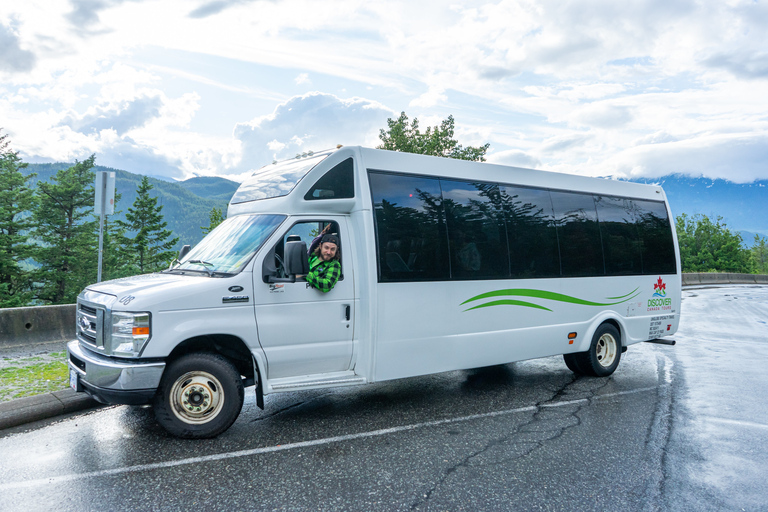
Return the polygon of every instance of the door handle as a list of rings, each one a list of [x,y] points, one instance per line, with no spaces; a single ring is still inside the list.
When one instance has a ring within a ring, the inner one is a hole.
[[[351,307],[350,305],[346,305],[345,308],[345,315],[346,321],[349,321],[350,319]]]

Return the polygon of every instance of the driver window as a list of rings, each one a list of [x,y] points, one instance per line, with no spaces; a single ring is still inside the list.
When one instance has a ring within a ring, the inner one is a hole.
[[[283,235],[282,239],[275,247],[275,267],[277,270],[278,277],[287,277],[284,270],[283,260],[284,254],[284,248],[289,236],[298,236],[300,240],[306,243],[307,248],[309,248],[313,239],[320,234],[327,225],[331,225],[329,233],[338,234],[339,230],[338,222],[330,221],[309,221],[307,222],[300,222],[295,224]],[[339,279],[343,279],[343,275]]]

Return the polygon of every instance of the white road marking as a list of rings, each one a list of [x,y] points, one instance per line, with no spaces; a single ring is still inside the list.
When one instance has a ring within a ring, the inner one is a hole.
[[[157,463],[136,465],[83,473],[76,473],[38,479],[0,484],[0,490],[5,490],[34,487],[61,483],[79,480],[90,479],[193,464],[237,458],[329,444],[374,437],[431,427],[526,412],[535,411],[541,407],[553,408],[586,403],[592,401],[649,391],[657,390],[659,387],[647,387],[597,396],[586,399],[579,399],[497,411],[441,420],[437,420],[365,432],[259,448],[182,459]]]
[[[748,421],[714,417],[708,416],[710,417],[704,417],[704,419],[712,422],[732,425],[749,427],[761,429],[768,429],[768,424],[759,423]]]

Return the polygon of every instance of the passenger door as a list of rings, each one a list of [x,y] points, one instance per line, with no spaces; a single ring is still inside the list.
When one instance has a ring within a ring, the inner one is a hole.
[[[345,245],[349,240],[346,218],[327,216],[319,219],[315,218],[295,221],[283,233],[280,241],[274,245],[277,267],[282,256],[284,244],[289,235],[299,235],[308,247],[315,235],[327,224],[332,222],[334,231],[338,230],[341,246],[342,277],[330,292],[324,293],[309,286],[305,279],[297,279],[295,283],[277,283],[269,284],[263,282],[263,259],[257,261],[254,270],[254,293],[255,311],[259,340],[267,359],[268,378],[272,379],[349,370],[353,355],[354,307],[354,276],[350,250],[345,250]],[[264,252],[264,258],[274,257],[269,249]]]

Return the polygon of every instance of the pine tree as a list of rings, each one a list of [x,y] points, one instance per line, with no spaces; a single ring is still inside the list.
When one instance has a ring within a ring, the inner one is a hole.
[[[209,226],[205,227],[201,227],[204,236],[209,233],[224,221],[221,208],[213,207],[210,212],[209,217]]]
[[[753,246],[750,250],[750,264],[752,273],[761,274],[768,274],[768,241],[765,237],[755,234]]]
[[[179,237],[168,240],[172,235],[171,230],[166,229],[168,223],[163,220],[162,207],[157,205],[158,197],[150,197],[149,192],[153,187],[144,175],[137,191],[137,197],[125,216],[127,222],[118,221],[120,227],[136,235],[126,243],[132,258],[132,262],[139,274],[159,271],[168,266],[175,256],[172,248],[178,243]]]
[[[29,290],[29,274],[22,268],[21,263],[32,255],[33,245],[29,243],[27,233],[31,226],[30,217],[33,205],[33,190],[26,184],[35,174],[24,177],[20,170],[28,166],[19,159],[18,153],[9,149],[10,143],[6,135],[0,135],[0,307],[18,307],[27,305],[32,296]]]
[[[49,183],[38,182],[34,220],[36,227],[33,233],[40,243],[36,249],[34,258],[40,266],[34,273],[36,298],[48,304],[60,304],[75,303],[78,294],[85,286],[96,281],[97,273],[97,239],[94,235],[98,229],[98,222],[93,220],[95,174],[92,170],[95,160],[93,156],[65,170],[60,170]]]
[[[130,256],[130,247],[131,240],[126,237],[126,228],[118,221],[110,221],[109,216],[105,216],[104,225],[102,255],[102,280],[116,279],[131,276],[137,274],[138,270],[132,263]],[[115,210],[114,215],[117,216],[122,212],[116,208],[118,203],[121,198],[121,194],[115,194]],[[98,224],[96,235],[98,238]]]

